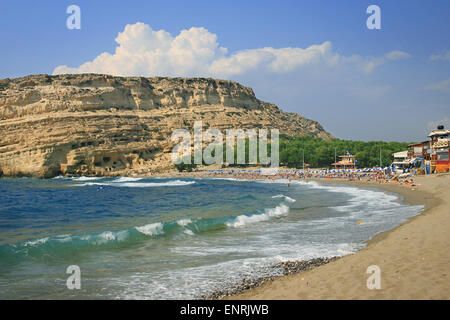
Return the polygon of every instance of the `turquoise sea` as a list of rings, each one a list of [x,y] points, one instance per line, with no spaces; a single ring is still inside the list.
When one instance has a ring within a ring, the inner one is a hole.
[[[280,270],[268,268],[282,261],[337,256],[353,253],[365,246],[364,242],[378,233],[392,228],[420,213],[423,207],[406,205],[398,195],[373,188],[359,188],[351,186],[322,184],[310,181],[238,181],[231,179],[188,179],[59,177],[47,180],[25,178],[15,179],[0,179],[0,299],[191,299],[218,289],[231,286],[245,277],[279,274]],[[81,273],[81,289],[68,290],[66,283],[69,276],[65,271],[69,265],[79,266]]]

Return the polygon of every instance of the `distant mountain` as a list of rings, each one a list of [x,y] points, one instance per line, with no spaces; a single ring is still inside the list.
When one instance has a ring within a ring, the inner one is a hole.
[[[264,102],[256,98],[252,89],[231,81],[200,78],[169,78],[119,77],[95,74],[73,75],[33,75],[21,78],[0,80],[0,169],[4,176],[21,176],[52,177],[60,174],[75,175],[123,175],[135,173],[157,173],[173,169],[170,153],[175,143],[170,141],[172,131],[181,128],[191,130],[195,120],[202,120],[204,130],[210,127],[222,130],[234,128],[248,129],[253,128],[278,128],[281,134],[294,135],[307,135],[327,139],[333,138],[318,122],[307,119],[295,113],[286,113],[273,104]]]

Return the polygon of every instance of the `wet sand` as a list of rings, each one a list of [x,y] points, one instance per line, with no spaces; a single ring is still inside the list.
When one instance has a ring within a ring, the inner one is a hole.
[[[359,186],[376,187],[402,195],[405,202],[413,205],[424,204],[424,212],[392,230],[379,234],[369,241],[366,247],[356,253],[342,257],[332,262],[298,274],[282,276],[260,287],[226,298],[227,299],[284,299],[288,300],[305,299],[450,299],[450,174],[428,176],[417,176],[413,179],[418,186],[412,187],[405,185],[370,182],[354,182],[337,179],[316,179],[323,183],[344,183]],[[368,289],[367,280],[370,275],[365,272],[370,265],[377,265],[381,271],[381,289]]]

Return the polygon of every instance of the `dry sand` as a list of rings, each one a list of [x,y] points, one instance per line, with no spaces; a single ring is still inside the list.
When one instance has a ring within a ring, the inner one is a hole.
[[[284,299],[288,300],[305,299],[450,299],[450,174],[428,176],[415,176],[415,182],[420,186],[412,187],[388,184],[332,181],[336,183],[348,183],[356,185],[375,186],[403,195],[406,202],[412,204],[425,204],[425,210],[418,216],[392,230],[379,234],[369,241],[366,247],[354,254],[348,255],[325,265],[294,275],[282,276],[262,286],[228,298],[229,299]],[[378,265],[381,271],[381,289],[367,289],[367,280],[370,275],[365,272],[370,265]],[[319,179],[325,183],[329,180]]]

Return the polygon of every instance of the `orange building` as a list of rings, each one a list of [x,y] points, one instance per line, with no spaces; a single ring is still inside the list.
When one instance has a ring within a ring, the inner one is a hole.
[[[438,126],[437,130],[433,130],[428,136],[430,137],[431,151],[430,150],[431,158],[431,163],[432,171],[438,173],[449,172],[450,168],[450,157],[449,138],[450,130],[445,130],[443,126]]]

